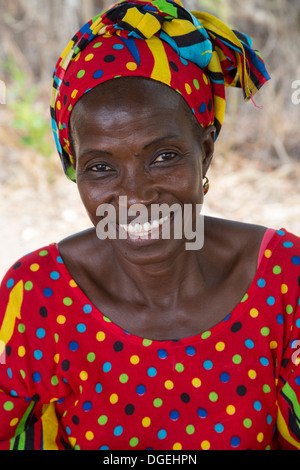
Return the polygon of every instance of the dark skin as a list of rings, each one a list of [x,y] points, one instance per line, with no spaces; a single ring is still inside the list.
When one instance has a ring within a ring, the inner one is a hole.
[[[128,207],[136,203],[142,203],[150,210],[151,204],[179,204],[183,208],[185,204],[203,204],[203,179],[210,165],[214,149],[214,126],[204,130],[196,123],[181,96],[168,87],[150,80],[129,77],[110,81],[100,85],[83,97],[75,106],[71,118],[71,130],[76,162],[77,185],[81,198],[94,227],[63,240],[59,244],[60,253],[70,273],[92,303],[106,316],[125,330],[138,336],[156,340],[171,340],[192,336],[207,330],[225,318],[238,304],[249,287],[255,275],[260,244],[267,228],[209,217],[205,217],[204,232],[204,245],[202,249],[189,251],[185,249],[185,239],[151,240],[140,242],[129,240],[101,240],[97,237],[95,228],[99,220],[95,211],[100,204],[109,203],[118,209],[119,196],[127,196]]]

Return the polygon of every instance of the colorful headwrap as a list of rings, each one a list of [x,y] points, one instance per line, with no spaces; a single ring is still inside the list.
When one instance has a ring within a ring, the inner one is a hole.
[[[76,182],[74,162],[70,147],[69,130],[70,115],[77,101],[86,93],[100,84],[111,79],[128,76],[139,76],[159,81],[179,92],[189,105],[200,125],[205,128],[213,123],[216,128],[216,136],[220,132],[225,112],[225,86],[241,87],[245,101],[251,99],[261,86],[270,78],[259,53],[251,48],[251,39],[244,34],[232,30],[212,15],[201,12],[188,12],[179,1],[167,0],[146,1],[142,0],[125,0],[115,5],[103,14],[98,15],[84,25],[67,46],[57,63],[52,82],[51,112],[53,132],[65,172],[69,179]]]

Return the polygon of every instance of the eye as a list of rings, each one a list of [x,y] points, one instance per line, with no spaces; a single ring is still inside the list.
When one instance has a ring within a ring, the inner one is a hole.
[[[165,152],[161,154],[154,160],[154,163],[167,162],[172,160],[176,158],[177,156],[177,154],[173,152]]]
[[[99,164],[94,165],[88,169],[91,171],[96,172],[106,172],[112,169],[111,168],[111,167],[103,163],[101,163]]]

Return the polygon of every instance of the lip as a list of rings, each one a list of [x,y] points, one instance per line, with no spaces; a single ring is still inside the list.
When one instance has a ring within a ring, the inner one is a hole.
[[[163,228],[167,225],[165,224],[170,224],[170,235],[171,233],[171,225],[174,218],[174,214],[172,213],[160,223],[157,224],[158,221],[146,222],[148,229],[145,230],[143,229],[139,231],[133,230],[128,227],[128,225],[132,227],[132,224],[128,224],[125,229],[124,224],[116,224],[116,228],[119,236],[116,237],[119,239],[125,239],[128,243],[142,244],[154,242],[162,238]]]

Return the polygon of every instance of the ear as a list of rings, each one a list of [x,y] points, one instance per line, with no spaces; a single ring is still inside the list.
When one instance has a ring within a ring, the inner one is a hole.
[[[202,158],[202,163],[203,177],[205,176],[211,163],[213,157],[214,151],[214,145],[215,139],[216,129],[213,125],[208,127],[204,130],[204,131],[202,135],[202,141],[201,143],[203,151]]]

